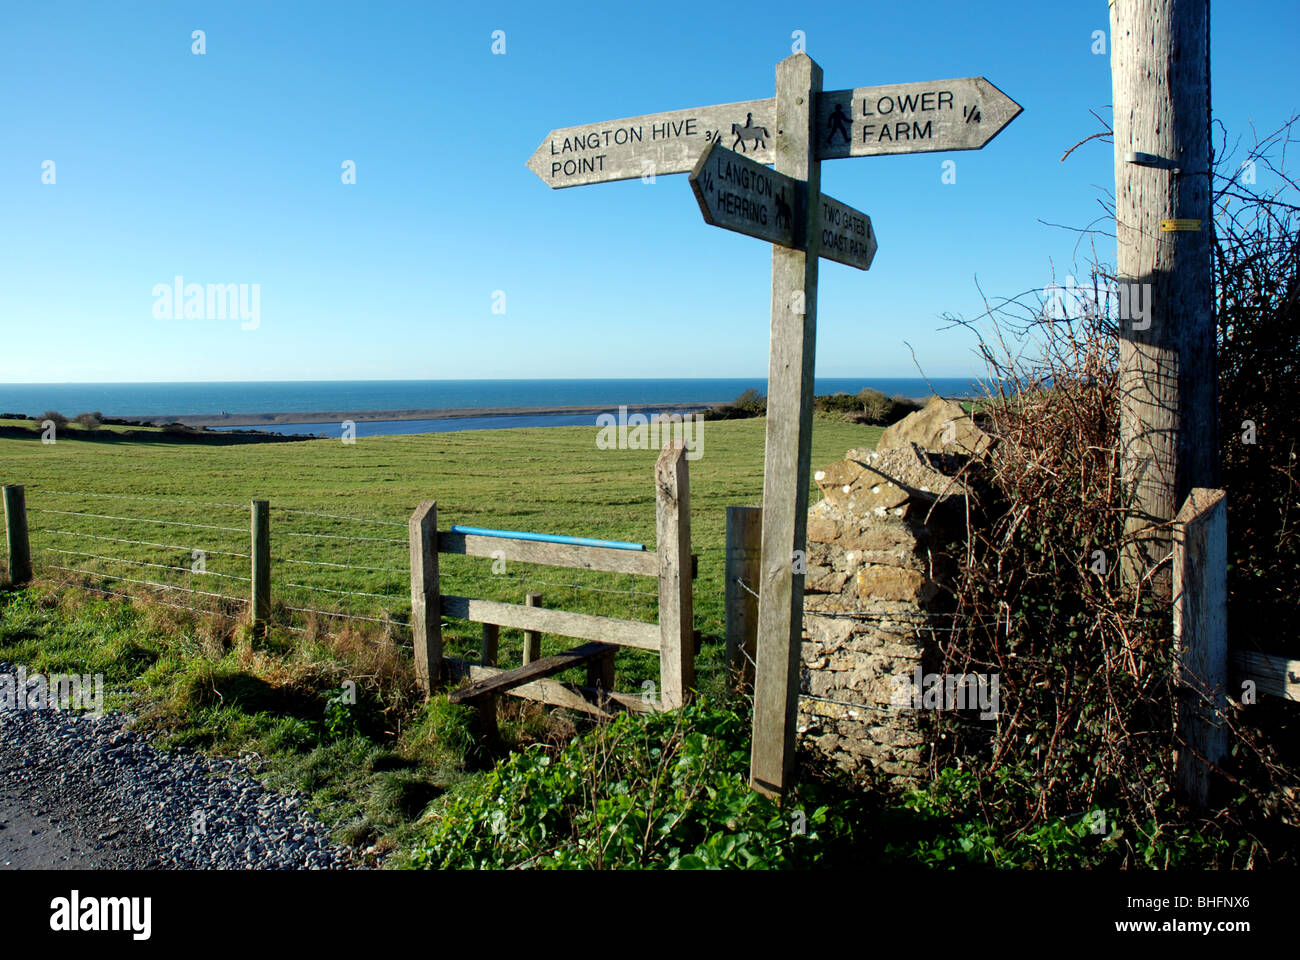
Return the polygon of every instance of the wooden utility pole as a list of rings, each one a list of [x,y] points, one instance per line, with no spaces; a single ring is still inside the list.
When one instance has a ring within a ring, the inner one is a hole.
[[[1210,173],[1209,0],[1112,0],[1110,7],[1113,88],[1118,280],[1121,294],[1120,382],[1122,475],[1131,504],[1121,568],[1126,582],[1134,584],[1149,576],[1156,596],[1170,597],[1171,521],[1192,488],[1217,486],[1217,372],[1212,305]]]
[[[808,492],[811,450],[817,293],[820,231],[820,163],[813,152],[816,141],[815,104],[822,85],[822,69],[805,54],[795,54],[776,65],[775,171],[804,182],[793,213],[801,250],[773,245],[770,353],[766,427],[759,612],[751,785],[761,792],[781,795],[789,781],[794,759],[802,633]]]

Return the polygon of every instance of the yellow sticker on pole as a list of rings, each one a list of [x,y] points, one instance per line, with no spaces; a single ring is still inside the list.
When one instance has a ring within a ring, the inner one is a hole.
[[[1198,232],[1201,230],[1201,225],[1202,221],[1199,219],[1181,218],[1161,219],[1161,232],[1168,232],[1187,231]]]

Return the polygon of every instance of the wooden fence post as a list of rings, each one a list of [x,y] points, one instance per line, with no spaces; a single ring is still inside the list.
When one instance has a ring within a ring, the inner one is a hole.
[[[10,584],[18,585],[28,582],[32,577],[32,570],[25,501],[25,488],[20,485],[5,485],[3,491],[8,565]]]
[[[251,597],[253,630],[259,634],[263,632],[270,615],[271,593],[270,531],[269,526],[269,500],[253,500],[251,504]]]
[[[725,599],[725,624],[729,695],[748,693],[752,689],[756,651],[758,612],[757,594],[759,585],[762,511],[757,507],[728,507],[726,514]]]
[[[615,651],[612,646],[605,654],[588,662],[587,671],[587,685],[607,692],[614,690],[615,662]]]
[[[659,599],[661,704],[665,710],[682,706],[688,699],[694,686],[693,585],[691,575],[690,513],[688,463],[684,446],[680,442],[665,447],[656,464],[657,516],[657,553],[659,560]]]
[[[541,633],[533,630],[525,630],[522,658],[522,664],[527,665],[541,658]],[[526,605],[532,607],[543,607],[543,595],[535,593],[527,593],[525,600]]]
[[[499,624],[482,623],[482,632],[480,661],[483,666],[497,666],[499,654]]]
[[[1176,680],[1178,692],[1176,771],[1178,783],[1197,804],[1209,805],[1212,773],[1209,764],[1218,764],[1227,751],[1227,730],[1224,724],[1228,654],[1226,620],[1226,497],[1222,490],[1194,488],[1180,509],[1173,524],[1173,600]]]
[[[440,681],[442,662],[441,610],[438,556],[436,501],[423,501],[409,520],[409,539],[411,582],[411,622],[413,637],[416,678],[426,697]]]

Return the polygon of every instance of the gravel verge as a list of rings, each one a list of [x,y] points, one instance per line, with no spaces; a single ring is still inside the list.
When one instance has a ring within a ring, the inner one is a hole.
[[[272,792],[245,771],[251,756],[237,760],[211,759],[183,747],[164,751],[151,746],[152,736],[127,729],[133,717],[124,713],[77,714],[67,710],[0,710],[0,869],[338,869],[359,865],[351,849],[331,843],[328,829],[309,812],[303,794]],[[14,672],[0,663],[0,672]]]

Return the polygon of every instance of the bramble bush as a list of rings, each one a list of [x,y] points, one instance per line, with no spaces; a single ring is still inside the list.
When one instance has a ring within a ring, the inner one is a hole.
[[[795,868],[826,864],[836,852],[851,848],[864,822],[852,793],[832,804],[829,792],[815,783],[802,784],[782,808],[748,786],[749,723],[733,709],[697,702],[671,714],[622,715],[553,752],[537,744],[504,760],[492,771],[447,796],[433,815],[430,830],[409,860],[412,866],[431,868]]]

